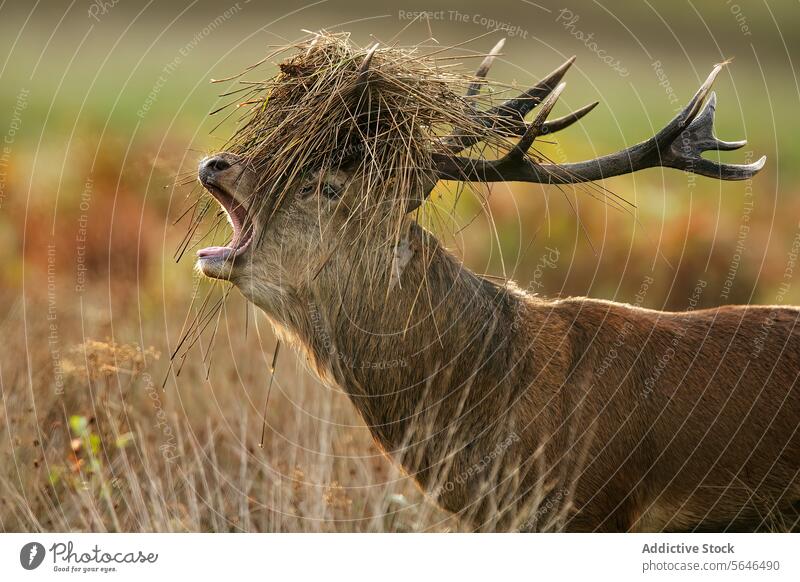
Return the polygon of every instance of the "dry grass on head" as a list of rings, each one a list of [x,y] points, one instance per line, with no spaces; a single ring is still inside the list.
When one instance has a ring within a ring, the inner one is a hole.
[[[476,54],[456,54],[453,49],[438,47],[356,46],[348,34],[319,32],[291,45],[279,47],[255,65],[224,82],[236,79],[242,86],[223,95],[234,97],[228,105],[214,112],[238,117],[237,129],[224,148],[243,157],[256,170],[260,186],[248,212],[254,215],[264,212],[268,215],[280,205],[292,187],[315,171],[345,168],[363,184],[358,201],[347,210],[366,224],[389,223],[389,228],[372,230],[396,234],[409,205],[408,197],[431,189],[430,172],[433,167],[432,153],[446,151],[442,138],[457,134],[481,136],[482,146],[498,150],[509,147],[506,134],[487,121],[486,112],[494,97],[488,90],[467,96],[469,85],[488,85],[487,81],[472,74]],[[252,81],[243,78],[279,56],[278,73],[266,80]],[[206,212],[198,212],[193,219],[192,230],[202,221]],[[369,59],[368,78],[360,69]]]
[[[358,47],[352,43],[348,34],[317,33],[297,44],[279,48],[271,56],[291,51],[295,53],[279,64],[279,73],[266,81],[246,84],[246,93],[237,99],[247,110],[239,127],[227,145],[230,150],[247,158],[254,166],[263,184],[280,185],[291,182],[300,173],[315,169],[352,165],[372,188],[364,190],[364,197],[393,197],[422,185],[422,173],[432,167],[431,155],[437,148],[438,139],[456,128],[469,133],[484,135],[484,141],[500,143],[503,139],[474,116],[480,96],[464,97],[467,87],[478,79],[461,71],[446,49],[428,50],[417,47]],[[367,60],[369,64],[367,72],[361,69]]]

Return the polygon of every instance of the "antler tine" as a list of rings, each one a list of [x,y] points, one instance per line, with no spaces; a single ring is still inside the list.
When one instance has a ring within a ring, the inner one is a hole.
[[[591,160],[561,165],[537,163],[518,152],[531,138],[528,130],[518,146],[501,159],[494,161],[465,158],[443,154],[433,154],[436,173],[440,179],[476,181],[522,181],[540,183],[574,183],[592,181],[654,167],[670,167],[705,176],[726,180],[741,180],[750,178],[764,167],[766,156],[751,164],[721,164],[701,157],[701,153],[710,149],[729,150],[743,146],[745,142],[723,142],[713,136],[713,119],[717,98],[712,94],[704,109],[703,104],[722,65],[717,65],[684,109],[660,131],[649,140],[612,154]]]
[[[525,156],[536,138],[544,133],[543,130],[544,123],[564,89],[566,84],[561,82],[542,103],[541,107],[534,121],[528,125],[525,133],[517,144],[505,157],[509,162],[517,160],[522,160]]]
[[[691,140],[704,151],[714,150],[723,151],[732,151],[740,148],[747,144],[747,140],[729,141],[718,140],[713,132],[713,123],[716,106],[716,93],[712,91],[706,104],[701,112],[688,128],[696,133],[696,139]]]
[[[481,63],[474,76],[481,79],[486,77],[487,74],[496,57],[502,49],[505,43],[506,38],[501,38],[495,45]],[[480,90],[482,83],[478,82],[472,82],[469,86],[465,95],[467,97],[475,96]]]
[[[373,56],[379,45],[379,43],[375,43],[367,52],[363,61],[359,68],[356,87],[362,89],[366,87],[369,81],[369,70]]]
[[[576,59],[576,56],[572,56],[559,67],[551,73],[538,84],[515,98],[508,100],[502,104],[493,108],[488,111],[488,115],[493,117],[498,115],[502,117],[523,119],[529,112],[542,102],[545,97],[550,94],[559,83]]]
[[[660,131],[655,135],[653,139],[660,144],[671,143],[675,138],[679,134],[695,119],[710,91],[711,87],[719,72],[722,70],[723,64],[717,64],[686,106]]]
[[[497,55],[503,47],[505,43],[505,39],[503,38],[495,44],[487,56],[483,59],[474,76],[477,78],[485,78]],[[458,128],[453,128],[453,136],[444,141],[448,144],[448,149],[453,148],[455,143],[470,140],[471,136],[467,133],[468,129]],[[469,85],[465,95],[467,98],[475,96],[479,93],[481,86],[481,82],[473,82]],[[479,114],[474,108],[472,104],[468,102],[467,107],[472,108],[472,117],[477,117]],[[465,149],[462,147],[452,152],[457,153]]]
[[[542,135],[558,132],[570,126],[578,121],[595,108],[599,103],[599,101],[595,101],[567,115],[545,122],[542,127]],[[510,130],[516,135],[523,135],[527,129],[527,124],[521,124]]]
[[[475,112],[475,118],[488,128],[495,128],[499,127],[508,132],[509,136],[522,135],[527,131],[527,125],[524,121],[525,116],[548,96],[558,84],[577,58],[573,56],[544,78],[536,85],[518,96],[507,101],[484,112]],[[454,135],[444,141],[447,150],[452,154],[457,154],[481,141],[482,135],[466,134],[462,131],[454,131]],[[591,110],[594,104],[587,109],[583,108],[572,115],[579,115],[567,124],[567,118],[561,120],[555,120],[563,123],[551,132],[567,127]],[[475,95],[469,91],[477,84],[473,83],[467,93],[468,96]],[[481,71],[489,56],[478,70]]]
[[[565,116],[546,122],[543,127],[545,134],[558,132],[572,125],[581,119],[596,107],[599,103],[599,101],[595,101]]]

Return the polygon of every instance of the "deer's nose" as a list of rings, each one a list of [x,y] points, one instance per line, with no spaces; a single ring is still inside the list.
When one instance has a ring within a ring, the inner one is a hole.
[[[214,156],[205,161],[203,168],[208,171],[215,172],[220,172],[225,170],[231,167],[231,164],[221,156]]]

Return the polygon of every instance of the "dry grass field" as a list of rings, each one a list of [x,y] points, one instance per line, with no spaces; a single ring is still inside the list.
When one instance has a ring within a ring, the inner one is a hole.
[[[452,529],[451,521],[424,501],[421,494],[385,460],[344,396],[329,390],[298,369],[290,352],[279,359],[269,410],[264,448],[260,448],[261,416],[273,340],[251,314],[248,335],[227,329],[244,326],[245,306],[241,300],[231,300],[219,330],[210,364],[198,354],[186,363],[177,382],[171,377],[164,390],[161,386],[167,368],[163,348],[111,340],[112,323],[100,315],[58,317],[59,333],[67,336],[85,326],[109,330],[105,339],[90,339],[62,347],[55,363],[49,350],[26,350],[23,342],[7,347],[3,375],[3,440],[14,446],[3,450],[0,483],[4,531],[407,531]],[[11,329],[46,305],[18,304],[3,326]],[[47,325],[30,328],[33,342],[48,337]]]

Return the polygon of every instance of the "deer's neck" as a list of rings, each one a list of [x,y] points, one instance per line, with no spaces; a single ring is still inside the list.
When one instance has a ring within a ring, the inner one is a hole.
[[[302,339],[316,368],[327,378],[346,391],[379,442],[388,450],[406,453],[413,443],[424,443],[421,450],[412,451],[418,462],[430,462],[447,453],[441,447],[464,446],[460,428],[451,434],[453,427],[473,422],[469,418],[493,418],[508,431],[514,420],[510,419],[509,394],[505,394],[509,369],[521,370],[518,344],[513,341],[517,318],[525,316],[529,300],[513,289],[496,285],[467,270],[430,235],[414,223],[408,233],[407,262],[403,268],[387,257],[387,272],[359,271],[362,261],[357,252],[338,265],[330,265],[308,307],[309,319]],[[399,278],[390,283],[392,269]]]

